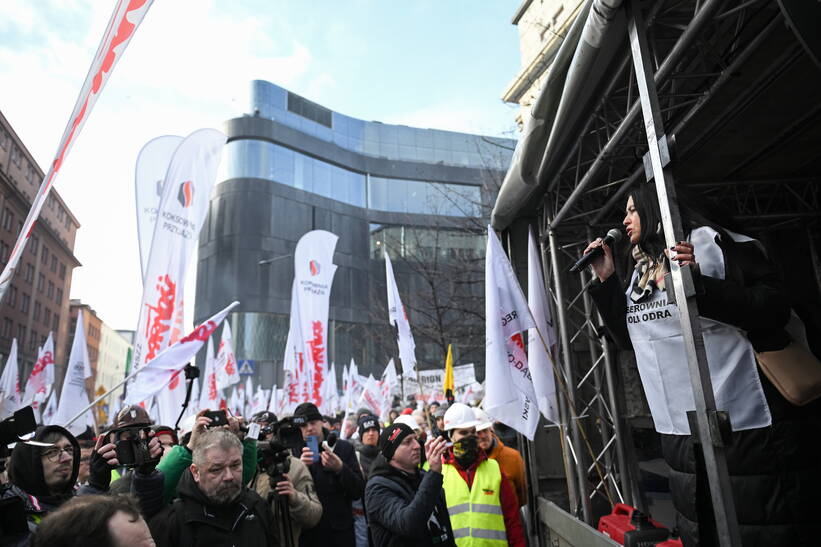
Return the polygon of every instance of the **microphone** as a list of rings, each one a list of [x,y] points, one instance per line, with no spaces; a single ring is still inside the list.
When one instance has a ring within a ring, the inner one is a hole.
[[[597,247],[590,252],[583,256],[569,269],[569,273],[576,273],[589,265],[592,260],[602,255],[603,251],[602,247]],[[612,244],[621,240],[622,234],[620,230],[614,228],[609,230],[603,240],[603,244],[612,245]]]

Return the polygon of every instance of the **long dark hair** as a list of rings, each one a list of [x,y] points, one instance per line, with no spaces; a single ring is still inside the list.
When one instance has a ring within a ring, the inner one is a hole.
[[[709,226],[719,233],[723,244],[732,245],[733,241],[727,232],[728,228],[735,231],[736,227],[729,214],[718,205],[704,197],[700,196],[685,188],[677,188],[676,193],[684,231],[684,238],[688,238],[693,229],[702,226]],[[633,200],[634,206],[640,218],[641,230],[638,246],[651,257],[658,257],[666,246],[661,221],[660,209],[656,190],[654,182],[640,184],[631,190],[629,195]]]

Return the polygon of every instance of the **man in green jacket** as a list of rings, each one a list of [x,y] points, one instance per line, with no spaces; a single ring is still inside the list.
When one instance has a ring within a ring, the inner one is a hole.
[[[192,451],[199,437],[208,429],[211,419],[203,416],[210,409],[203,409],[197,415],[190,437],[189,442],[185,445],[176,445],[168,451],[156,467],[164,473],[164,502],[169,505],[177,496],[177,487],[182,474],[192,463]],[[243,484],[247,484],[253,479],[257,465],[257,448],[255,439],[244,439],[245,433],[241,430],[244,420],[239,416],[228,416],[229,425],[223,427],[231,430],[242,442],[243,450],[242,454],[243,470],[242,478]]]

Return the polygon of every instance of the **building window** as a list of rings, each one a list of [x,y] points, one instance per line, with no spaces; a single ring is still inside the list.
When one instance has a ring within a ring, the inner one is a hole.
[[[52,330],[57,333],[59,326],[59,317],[58,313],[55,312],[53,318]]]
[[[29,183],[34,184],[36,176],[36,172],[32,164],[28,163],[27,166],[26,174],[26,178]]]
[[[56,302],[57,304],[61,304],[63,296],[63,292],[61,289],[57,289],[56,298]]]
[[[14,216],[11,210],[7,206],[4,210],[2,221],[2,225],[4,229],[10,232],[12,228],[14,220]]]
[[[50,269],[52,273],[56,273],[57,271],[57,266],[58,262],[56,254],[52,254],[51,257],[51,265]]]
[[[38,292],[43,292],[43,291],[45,287],[45,276],[42,272],[38,275],[38,279],[37,288]]]
[[[61,280],[66,278],[66,265],[62,263],[60,263],[60,271],[59,276]]]
[[[5,264],[8,262],[10,250],[10,246],[4,242],[0,242],[0,263]]]
[[[315,103],[295,94],[288,92],[287,107],[289,111],[299,115],[329,128],[332,128],[332,111]]]
[[[34,267],[31,263],[27,263],[25,269],[24,280],[29,284],[33,284],[34,278]]]
[[[42,247],[41,258],[41,262],[44,266],[48,264],[49,253],[50,254],[48,249],[45,244]]]
[[[43,324],[47,327],[51,324],[51,311],[47,306],[45,309]]]
[[[54,296],[54,292],[55,286],[53,282],[49,280],[48,282],[47,289],[47,297],[51,300]]]
[[[13,144],[11,152],[11,162],[19,168],[22,162],[22,155],[21,151],[18,146]]]
[[[18,325],[18,329],[17,336],[18,346],[22,347],[25,341],[26,329],[25,325],[21,324]]]
[[[4,318],[3,322],[2,331],[2,338],[10,338],[12,335],[13,321],[9,318]]]
[[[29,295],[25,293],[22,294],[21,303],[21,312],[24,313],[28,313],[30,306],[31,299],[30,295]]]
[[[29,338],[29,351],[34,353],[37,349],[38,336],[36,332],[37,331],[32,330],[30,333]]]
[[[33,235],[30,239],[29,244],[29,248],[30,252],[36,256],[39,248],[39,239],[37,236]]]
[[[10,138],[8,132],[5,127],[0,127],[0,148],[7,149]]]
[[[13,286],[9,288],[9,298],[8,303],[11,308],[16,307],[17,301],[17,288]]]
[[[59,221],[64,221],[66,213],[63,207],[61,205],[59,208],[58,206],[57,216]]]
[[[33,321],[39,321],[41,317],[42,309],[40,302],[36,301],[35,300],[34,306]]]

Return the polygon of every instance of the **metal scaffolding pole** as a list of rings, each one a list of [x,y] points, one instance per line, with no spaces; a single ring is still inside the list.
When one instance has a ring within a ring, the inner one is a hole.
[[[675,297],[678,308],[696,407],[697,436],[701,444],[715,517],[718,540],[722,546],[741,546],[741,541],[723,444],[719,433],[718,416],[701,329],[691,269],[687,267],[679,267],[675,261],[669,261]],[[684,239],[673,179],[669,164],[669,154],[662,150],[667,144],[645,33],[646,29],[638,0],[628,0],[627,5],[629,38],[649,149],[652,173],[657,191],[666,244],[669,248]]]
[[[551,229],[548,231],[551,265],[558,304],[557,311],[561,343],[561,350],[567,390],[567,405],[570,410],[566,414],[566,423],[571,435],[571,446],[576,463],[576,479],[578,487],[577,494],[585,522],[590,523],[591,519],[591,513],[590,500],[587,495],[586,478],[583,473],[584,467],[584,452],[581,445],[579,429],[581,425],[575,411],[576,391],[573,378],[572,351],[568,334],[566,313],[564,306],[563,287],[558,259],[556,233]],[[578,515],[578,506],[573,506],[573,513]],[[572,482],[568,476],[568,485]]]

